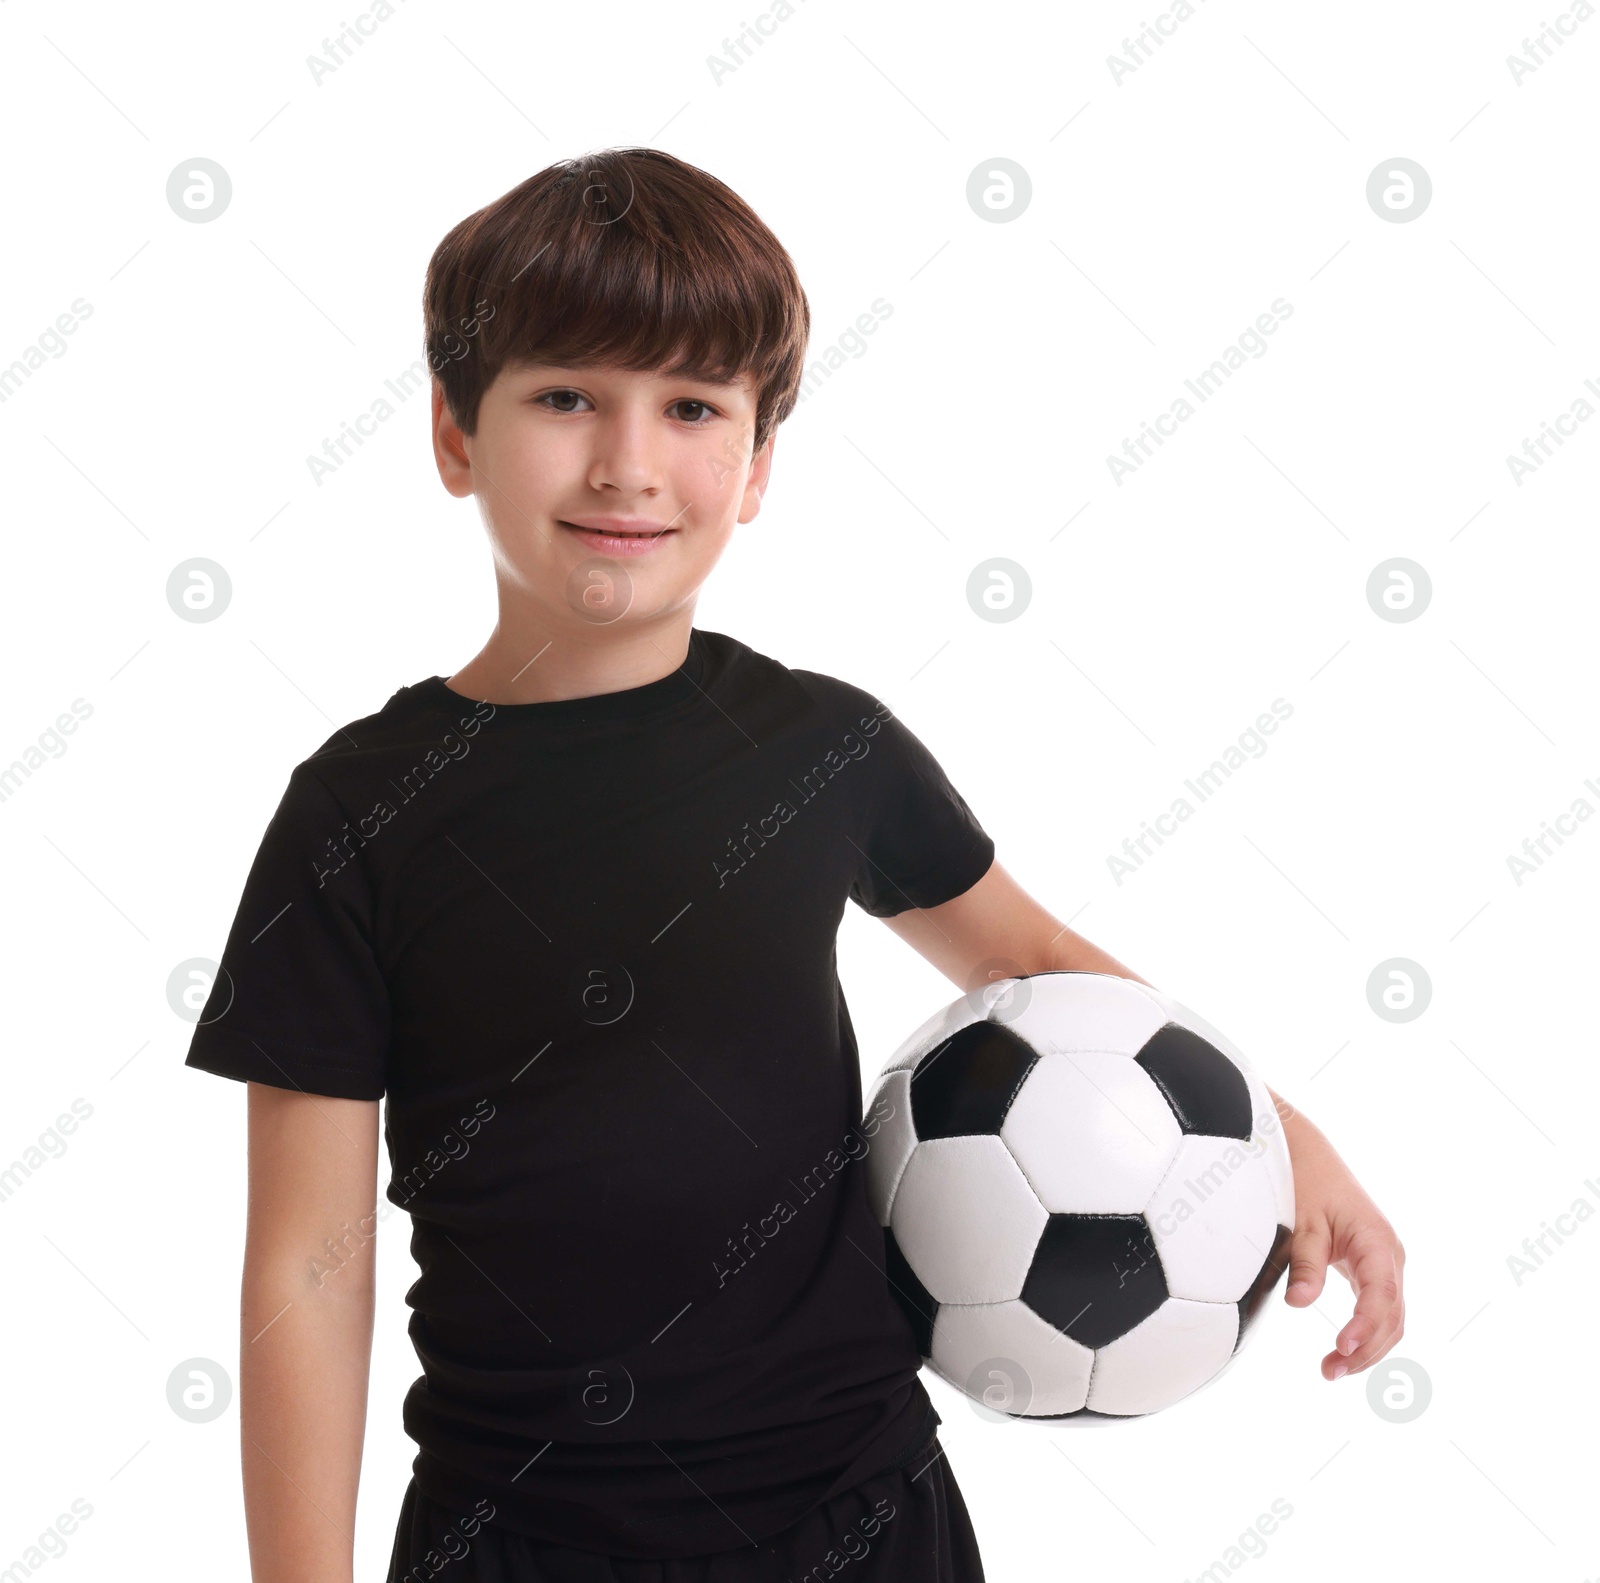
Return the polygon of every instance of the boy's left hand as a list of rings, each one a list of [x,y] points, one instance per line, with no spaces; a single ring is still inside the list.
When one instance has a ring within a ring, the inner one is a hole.
[[[1321,1360],[1323,1377],[1330,1380],[1365,1369],[1385,1355],[1402,1336],[1404,1323],[1403,1269],[1406,1254],[1392,1226],[1321,1133],[1300,1116],[1300,1125],[1286,1127],[1294,1178],[1296,1212],[1286,1301],[1294,1306],[1307,1307],[1320,1295],[1329,1263],[1348,1279],[1356,1294],[1355,1314],[1338,1334],[1335,1348]]]

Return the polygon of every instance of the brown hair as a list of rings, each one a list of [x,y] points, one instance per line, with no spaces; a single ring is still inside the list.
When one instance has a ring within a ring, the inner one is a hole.
[[[657,149],[613,148],[552,164],[459,223],[441,240],[428,265],[424,290],[425,353],[458,428],[473,435],[482,394],[508,363],[592,364],[724,382],[749,374],[758,395],[754,446],[757,450],[795,407],[810,325],[809,307],[792,261],[776,237],[740,197],[710,174]]]

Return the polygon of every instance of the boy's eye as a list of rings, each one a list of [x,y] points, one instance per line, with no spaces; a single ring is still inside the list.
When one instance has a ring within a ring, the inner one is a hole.
[[[543,393],[534,399],[534,404],[546,404],[548,410],[565,414],[569,414],[579,410],[575,404],[588,400],[581,393],[568,387]],[[694,427],[708,426],[710,419],[716,415],[716,409],[705,402],[690,398],[683,398],[671,405],[680,409],[693,409],[686,414],[679,412],[685,422]]]
[[[563,403],[567,397],[580,401],[585,399],[579,392],[569,389],[561,389],[544,393],[535,399],[535,404],[550,402]],[[573,407],[562,404],[551,407],[550,410],[566,413],[575,410]]]

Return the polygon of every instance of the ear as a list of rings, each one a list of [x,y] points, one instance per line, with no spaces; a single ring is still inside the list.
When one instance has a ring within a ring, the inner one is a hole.
[[[737,521],[742,524],[752,521],[759,513],[762,497],[768,485],[776,437],[774,432],[752,458],[739,514]]]
[[[455,497],[464,498],[474,493],[472,465],[466,449],[466,437],[450,415],[441,384],[436,377],[432,382],[432,436],[435,459],[443,485]]]

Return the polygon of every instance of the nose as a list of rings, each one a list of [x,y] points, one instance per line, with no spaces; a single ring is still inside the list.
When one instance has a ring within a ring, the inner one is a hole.
[[[639,407],[621,405],[606,414],[589,429],[593,439],[593,450],[588,470],[588,482],[597,492],[609,489],[628,497],[658,493],[663,484],[663,462],[649,412]]]

